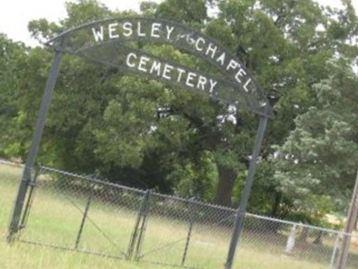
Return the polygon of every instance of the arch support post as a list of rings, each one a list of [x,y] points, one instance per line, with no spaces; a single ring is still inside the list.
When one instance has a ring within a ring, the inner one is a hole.
[[[22,217],[25,200],[27,195],[32,176],[35,163],[37,157],[42,136],[48,112],[49,107],[52,99],[54,89],[58,75],[59,71],[60,64],[62,56],[62,52],[56,49],[55,55],[49,74],[46,84],[44,93],[41,102],[40,109],[38,113],[35,129],[33,136],[30,150],[27,156],[21,180],[19,185],[17,194],[12,211],[10,223],[8,229],[7,240],[9,243],[13,241],[16,234],[21,229],[20,222]]]
[[[261,115],[260,118],[258,130],[256,135],[254,147],[249,166],[249,168],[244,188],[241,194],[239,207],[236,213],[233,232],[231,239],[228,253],[225,266],[225,269],[231,269],[233,264],[235,253],[239,243],[241,234],[243,229],[245,216],[248,202],[253,184],[256,167],[257,161],[261,148],[262,143],[267,125],[268,119],[267,115]]]

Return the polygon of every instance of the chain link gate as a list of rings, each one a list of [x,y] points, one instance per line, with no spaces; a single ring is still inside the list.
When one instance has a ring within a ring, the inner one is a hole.
[[[192,260],[189,249],[195,249],[197,242],[192,242],[198,235],[194,234],[203,223],[203,219],[209,217],[208,213],[202,212],[207,205],[193,200],[154,193],[150,190],[145,191],[116,184],[86,176],[42,166],[32,173],[29,192],[21,221],[21,232],[17,235],[20,242],[66,250],[76,251],[108,257],[190,268],[205,268],[202,261],[206,260],[202,254]],[[173,220],[181,238],[177,240],[177,235],[172,234]],[[165,222],[167,228],[166,231],[157,228],[159,222]],[[199,240],[199,245],[207,243]],[[224,260],[219,263],[223,264]]]
[[[137,231],[137,215],[141,213],[141,207],[146,197],[146,192],[141,190],[117,185],[109,182],[89,177],[41,166],[37,173],[35,173],[30,183],[30,189],[21,223],[22,232],[19,236],[19,241],[69,250],[73,250],[115,258],[131,259],[132,255],[137,243],[135,235]]]
[[[192,199],[188,199],[155,193],[150,190],[145,191],[116,184],[90,177],[42,166],[33,174],[23,216],[21,220],[21,232],[17,236],[21,242],[67,250],[71,250],[108,257],[190,268],[206,268],[206,262],[205,255],[211,254],[211,263],[219,267],[224,264],[225,252],[215,253],[215,247],[218,241],[223,246],[222,250],[226,250],[226,246],[229,241],[234,219],[235,210],[203,203]],[[210,237],[206,237],[209,231],[217,235]],[[225,245],[222,240],[223,228],[225,232]],[[203,246],[206,251],[202,252]]]
[[[144,191],[81,175],[66,172],[46,167],[40,167],[37,171],[33,170],[31,174],[30,190],[25,201],[24,213],[21,219],[21,231],[18,235],[20,241],[33,244],[99,255],[106,257],[179,267],[192,268],[219,268],[223,266],[227,247],[234,224],[235,210],[190,199],[155,193],[150,190]],[[358,265],[358,237],[333,230],[251,214],[246,214],[242,241],[242,251],[238,253],[237,258],[234,264],[235,268],[270,268],[289,267],[293,269],[309,268],[320,269],[334,269],[341,249],[342,239],[346,236],[350,236],[352,240],[347,269],[355,269]]]
[[[210,253],[210,264],[218,267],[224,264],[226,246],[229,241],[235,214],[235,210],[200,202],[193,199],[188,199],[155,193],[150,190],[145,191],[116,184],[86,176],[67,172],[47,167],[41,167],[33,174],[21,224],[21,232],[18,236],[21,242],[67,250],[73,250],[112,258],[116,258],[189,268],[206,268],[207,257]],[[221,252],[216,251],[217,244],[221,245]]]
[[[227,208],[197,201],[192,198],[188,199],[155,193],[151,193],[149,201],[149,209],[146,217],[145,236],[142,240],[138,254],[137,259],[146,262],[190,268],[219,268],[223,266],[225,262],[225,255],[230,238],[234,223],[235,211],[234,209]]]

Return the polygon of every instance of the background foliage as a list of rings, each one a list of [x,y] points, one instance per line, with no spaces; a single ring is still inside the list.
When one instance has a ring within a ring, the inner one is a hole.
[[[167,0],[159,4],[144,1],[141,5],[141,13],[146,16],[175,20],[200,30],[219,41],[239,57],[254,74],[274,107],[275,118],[270,123],[264,144],[249,211],[316,224],[324,222],[326,213],[343,213],[352,190],[358,162],[358,78],[351,65],[357,64],[358,50],[357,44],[358,20],[350,1],[344,1],[344,10],[337,10],[320,6],[311,0]],[[129,75],[70,56],[64,56],[41,147],[39,162],[69,170],[98,175],[119,182],[143,188],[154,188],[162,192],[179,194],[229,206],[236,206],[245,178],[257,124],[255,116],[234,107],[225,107],[201,95],[174,88],[155,81]],[[30,143],[36,116],[52,57],[52,51],[44,47],[28,48],[23,44],[9,40],[5,35],[0,35],[0,156],[24,159]],[[110,17],[136,15],[132,12],[112,11],[96,0],[83,0],[66,3],[67,17],[59,22],[38,19],[29,23],[29,30],[35,38],[43,41],[65,30],[89,21]],[[162,46],[147,44],[142,49],[185,65],[204,70],[209,69],[194,57],[167,45]]]

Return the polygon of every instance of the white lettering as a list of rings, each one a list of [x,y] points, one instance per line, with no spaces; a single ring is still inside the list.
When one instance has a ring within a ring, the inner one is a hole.
[[[138,71],[139,70],[143,72],[147,72],[147,69],[145,67],[149,60],[150,60],[149,58],[145,56],[141,56],[140,59],[138,67]]]
[[[249,92],[249,89],[247,87],[251,82],[251,78],[249,78],[246,82],[243,87],[246,92]]]
[[[167,38],[169,41],[170,39],[170,37],[174,29],[174,26],[172,27],[166,25],[167,35],[166,39]]]
[[[138,37],[144,37],[146,34],[143,32],[141,32],[141,22],[139,21],[137,25],[137,33]]]
[[[198,80],[197,87],[199,89],[203,90],[203,91],[205,90],[205,86],[207,82],[207,78],[203,76],[200,75]]]
[[[116,30],[117,25],[118,27],[118,23],[112,23],[108,25],[109,38],[111,39],[116,38],[118,38],[119,37],[118,33],[114,33]]]
[[[177,82],[180,82],[183,74],[187,71],[183,70],[185,69],[177,68],[178,74]]]
[[[198,89],[203,91],[207,91],[211,94],[213,94],[218,83],[218,81],[207,77],[203,75],[200,75],[194,72],[190,72],[185,69],[155,60],[150,57],[142,55],[139,55],[133,52],[129,52],[126,57],[126,65],[130,68],[134,68],[141,72],[148,73],[163,79],[170,80],[176,80],[176,82],[184,84],[189,87]],[[252,80],[250,79],[245,83],[244,88],[247,93],[249,91],[248,86]]]
[[[155,71],[157,72],[157,76],[160,76],[161,68],[161,63],[156,61],[155,60],[152,64],[151,68],[149,72],[151,74]]]
[[[225,65],[224,64],[226,55],[225,52],[223,52],[220,57],[218,57],[216,61],[219,62],[220,62],[221,66]]]
[[[239,67],[239,63],[233,59],[231,59],[226,69],[226,70],[233,69],[237,69],[235,68]]]
[[[123,31],[124,29],[123,35],[127,37],[131,36],[133,34],[133,30],[132,28],[133,26],[131,22],[125,22],[123,25]]]
[[[169,75],[173,68],[174,67],[168,64],[165,64],[163,71],[162,77],[168,80],[171,80],[171,77]]]
[[[205,55],[211,54],[211,58],[214,58],[217,50],[217,46],[213,45],[215,44],[209,43],[209,45],[206,51]]]
[[[188,44],[192,45],[196,42],[195,41],[192,37],[192,34],[190,33],[188,34],[186,34],[186,42],[187,40]]]
[[[212,94],[217,83],[217,81],[210,79],[209,80],[210,84],[210,88],[209,92]]]
[[[239,83],[243,83],[242,82],[240,78],[240,77],[244,77],[246,74],[246,73],[241,67],[237,73],[236,73],[235,78]]]
[[[199,46],[200,41],[204,46],[205,42],[205,39],[201,38],[203,37],[199,37],[196,41],[195,45],[196,49],[196,50],[201,51],[203,51],[204,48]]]
[[[194,87],[194,83],[193,85],[192,80],[197,76],[196,74],[192,72],[188,72],[188,75],[186,81],[186,85],[190,87]]]
[[[130,63],[130,58],[132,58],[137,59],[137,55],[134,53],[130,53],[127,55],[126,62],[126,63],[128,67],[133,67],[131,68],[135,67],[135,63]]]
[[[153,37],[158,38],[161,36],[159,35],[161,26],[162,26],[161,23],[154,23],[152,24],[151,35]]]
[[[98,30],[94,28],[92,28],[92,32],[94,36],[96,42],[103,41],[103,25],[102,27],[101,25],[100,30]]]

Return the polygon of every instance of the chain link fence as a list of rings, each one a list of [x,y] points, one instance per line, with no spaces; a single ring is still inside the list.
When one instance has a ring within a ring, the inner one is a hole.
[[[83,176],[42,166],[34,176],[26,204],[19,241],[28,243],[84,252],[108,257],[180,267],[214,269],[223,268],[225,261],[234,223],[235,210],[194,200],[160,194],[149,190],[145,191],[116,184],[88,176]],[[234,268],[256,269],[305,268],[314,269],[319,268],[334,269],[343,237],[350,236],[337,231],[286,221],[251,214],[247,214]],[[351,244],[347,268],[352,269],[358,268],[358,237],[351,235]]]

